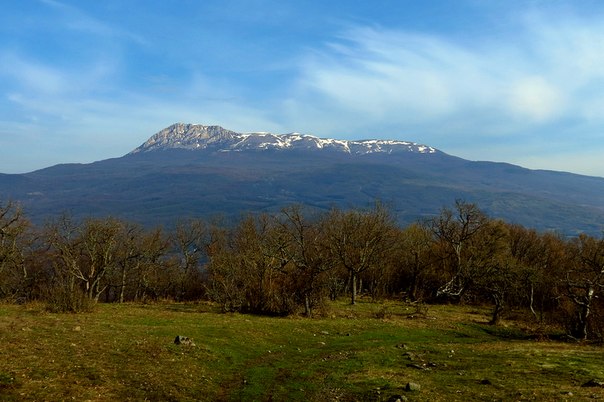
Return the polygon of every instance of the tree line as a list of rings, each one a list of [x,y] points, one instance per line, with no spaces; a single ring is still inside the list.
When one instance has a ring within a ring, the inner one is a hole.
[[[78,222],[65,215],[38,227],[30,224],[19,205],[10,201],[0,205],[0,299],[20,303],[38,300],[45,301],[51,310],[77,312],[89,309],[97,302],[118,303],[168,299],[178,301],[210,300],[219,304],[223,311],[275,315],[286,315],[301,312],[310,317],[333,299],[346,296],[354,305],[360,295],[375,300],[394,298],[426,303],[490,303],[492,307],[491,323],[496,324],[506,313],[521,312],[526,319],[537,323],[558,326],[576,339],[603,339],[604,239],[583,235],[573,238],[565,238],[554,233],[545,233],[490,218],[474,204],[459,200],[435,216],[402,228],[388,209],[379,204],[368,210],[333,210],[321,213],[311,212],[300,206],[287,207],[277,214],[246,215],[233,225],[226,225],[217,220],[189,219],[178,222],[172,230],[150,228],[115,218],[90,218]]]

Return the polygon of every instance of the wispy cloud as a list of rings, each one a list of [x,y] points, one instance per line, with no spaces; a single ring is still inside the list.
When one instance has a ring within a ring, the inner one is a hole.
[[[9,77],[12,81],[13,86],[17,86],[25,88],[31,91],[46,93],[55,93],[62,92],[68,84],[62,71],[52,67],[37,63],[29,62],[13,54],[6,53],[0,55],[0,79],[2,76]]]
[[[363,119],[379,126],[385,120],[398,127],[431,132],[450,123],[448,132],[502,135],[529,131],[573,119],[581,119],[594,124],[604,121],[604,113],[600,113],[604,91],[603,71],[604,59],[604,25],[599,21],[574,20],[568,16],[553,19],[534,16],[525,17],[524,32],[513,36],[519,41],[514,44],[509,38],[487,37],[460,44],[441,35],[362,27],[351,29],[342,35],[341,40],[307,56],[304,62],[296,93],[292,97],[292,102],[308,104],[310,100],[324,111],[336,121],[355,121],[345,118],[362,113]]]
[[[110,56],[100,57],[94,60],[84,61],[66,68],[28,58],[9,52],[0,51],[0,81],[3,77],[11,91],[38,97],[44,95],[49,95],[61,96],[66,94],[89,93],[106,87],[107,83],[115,74],[119,63],[117,59]]]
[[[65,28],[82,33],[96,35],[111,38],[117,38],[126,39],[141,44],[148,44],[148,42],[140,35],[127,31],[120,27],[115,26],[100,19],[91,16],[80,9],[71,5],[55,0],[39,0],[40,2],[49,7],[60,12],[62,16],[62,23]]]

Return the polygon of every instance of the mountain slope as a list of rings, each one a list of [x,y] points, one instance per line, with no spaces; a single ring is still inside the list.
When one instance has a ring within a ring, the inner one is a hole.
[[[276,211],[286,205],[300,203],[324,210],[333,207],[369,207],[377,198],[392,207],[404,224],[437,213],[441,207],[451,205],[456,197],[475,202],[491,216],[542,230],[556,230],[568,235],[584,232],[600,236],[604,221],[604,179],[557,172],[531,170],[503,163],[472,162],[448,155],[431,147],[408,142],[378,140],[356,141],[332,140],[297,134],[276,135],[265,133],[240,134],[215,126],[177,124],[159,132],[128,155],[89,164],[58,165],[23,175],[0,175],[0,200],[9,198],[21,201],[29,215],[36,223],[66,211],[77,217],[111,215],[141,222],[148,225],[171,224],[183,217],[220,215],[237,218],[243,212]]]

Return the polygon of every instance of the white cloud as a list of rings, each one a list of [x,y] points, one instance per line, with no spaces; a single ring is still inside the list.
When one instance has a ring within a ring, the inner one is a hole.
[[[0,84],[5,88],[10,88],[9,91],[31,97],[52,96],[62,97],[68,95],[91,93],[100,90],[106,91],[108,83],[117,73],[119,62],[115,57],[102,55],[98,59],[74,64],[67,68],[61,68],[57,66],[22,57],[12,53],[0,51]]]
[[[292,95],[293,102],[307,103],[311,100],[333,119],[343,115],[363,113],[363,118],[377,124],[384,121],[397,124],[401,129],[426,127],[426,131],[447,122],[454,122],[460,132],[511,134],[557,123],[577,116],[602,121],[604,116],[593,111],[601,110],[604,82],[604,25],[599,20],[590,22],[559,19],[544,19],[529,18],[517,44],[500,37],[478,39],[471,43],[456,42],[440,35],[391,30],[359,28],[346,32],[338,43],[328,45],[323,51],[310,54],[302,65],[302,73],[297,85],[298,92]]]
[[[558,118],[564,107],[563,96],[555,86],[549,83],[543,78],[538,76],[532,77],[528,76],[521,79],[515,82],[511,82],[509,92],[507,96],[509,104],[507,106],[510,112],[520,120],[524,120],[527,123],[538,123],[552,120]]]
[[[345,43],[329,47],[335,52],[330,54],[315,54],[305,63],[303,74],[299,83],[301,89],[310,91],[312,96],[319,95],[337,102],[338,107],[351,109],[356,112],[363,112],[374,118],[392,117],[393,114],[409,116],[413,121],[447,115],[454,112],[458,106],[456,96],[468,91],[459,81],[451,78],[463,74],[480,74],[475,68],[474,56],[460,48],[427,36],[402,33],[377,31],[372,29],[359,29],[349,32]]]
[[[18,86],[26,88],[31,91],[47,93],[61,93],[66,86],[68,81],[61,71],[51,67],[36,63],[28,62],[12,54],[0,55],[0,77],[5,76],[10,77],[12,83]]]

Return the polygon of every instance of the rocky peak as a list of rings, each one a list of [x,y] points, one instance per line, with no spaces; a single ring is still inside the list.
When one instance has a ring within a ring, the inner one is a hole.
[[[391,140],[362,140],[354,141],[323,138],[295,133],[288,134],[254,133],[237,133],[218,126],[207,126],[196,124],[189,124],[177,123],[156,133],[149,140],[131,152],[132,155],[136,153],[178,148],[182,149],[199,150],[208,148],[223,152],[251,150],[328,150],[358,155],[373,153],[434,153],[438,151],[434,148],[411,142]]]
[[[146,152],[156,150],[175,148],[192,149],[201,149],[213,144],[230,141],[236,137],[237,133],[215,125],[211,126],[206,126],[198,124],[192,124],[176,123],[160,131],[152,136],[143,144],[130,153]]]

